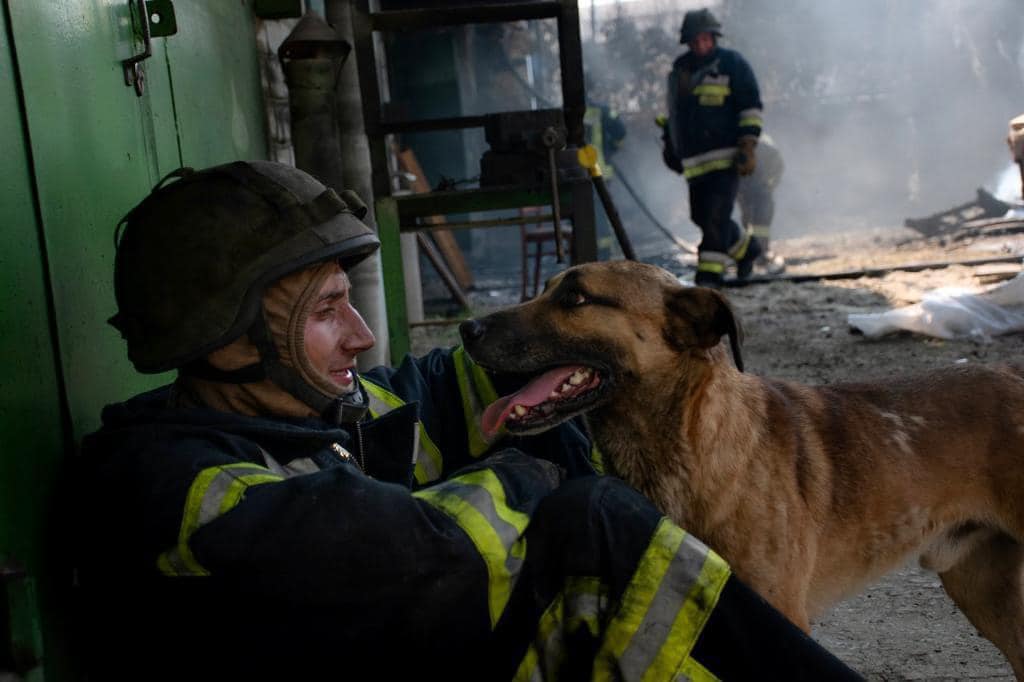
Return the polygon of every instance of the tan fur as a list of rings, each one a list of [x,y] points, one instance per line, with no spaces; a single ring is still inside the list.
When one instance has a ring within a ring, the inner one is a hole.
[[[473,357],[491,370],[538,371],[555,365],[580,363],[606,368],[615,388],[586,417],[610,471],[629,481],[685,529],[705,541],[730,563],[735,573],[802,628],[832,604],[915,557],[940,574],[944,587],[974,625],[1006,654],[1019,680],[1024,678],[1024,414],[1024,372],[1012,367],[957,366],[918,377],[817,387],[757,377],[737,370],[722,335],[740,335],[725,297],[711,290],[684,287],[660,268],[629,261],[580,265],[554,278],[538,299],[482,319],[466,346]]]

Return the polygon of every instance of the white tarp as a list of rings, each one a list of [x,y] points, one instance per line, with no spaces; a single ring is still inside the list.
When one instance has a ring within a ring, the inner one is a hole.
[[[848,324],[870,338],[876,338],[894,332],[903,330],[944,339],[971,337],[983,339],[998,335],[1024,331],[1024,271],[1013,279],[980,292],[973,292],[960,288],[942,288],[927,293],[919,303],[878,313],[848,315]]]

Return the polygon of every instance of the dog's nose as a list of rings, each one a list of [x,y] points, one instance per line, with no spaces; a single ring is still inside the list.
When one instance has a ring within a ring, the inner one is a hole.
[[[459,325],[459,331],[464,343],[477,340],[483,336],[485,329],[485,325],[476,319],[467,319]]]

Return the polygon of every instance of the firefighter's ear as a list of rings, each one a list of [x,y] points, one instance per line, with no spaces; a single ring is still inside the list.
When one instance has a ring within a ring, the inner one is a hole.
[[[725,296],[716,290],[704,287],[678,287],[665,292],[666,320],[664,334],[669,343],[680,350],[693,347],[708,348],[716,346],[724,335],[728,335],[733,357],[737,368],[743,372],[743,362],[741,353],[742,331],[739,321]]]

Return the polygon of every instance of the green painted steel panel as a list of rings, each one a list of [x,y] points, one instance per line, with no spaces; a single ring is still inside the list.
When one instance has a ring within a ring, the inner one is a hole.
[[[198,168],[239,159],[267,159],[267,146],[252,2],[195,0],[176,0],[175,5],[178,22],[178,34],[165,39],[169,58],[175,109],[180,137],[183,164]]]
[[[178,34],[153,40],[153,56],[145,61],[146,87],[142,98],[124,84],[120,61],[142,48],[134,39],[129,4],[123,0],[68,0],[61,3],[11,2],[15,41],[21,70],[43,220],[54,283],[54,295],[70,412],[76,438],[96,427],[101,406],[166,381],[168,376],[146,377],[136,374],[126,360],[122,340],[105,321],[116,309],[112,290],[113,234],[117,222],[164,174],[184,163],[198,167],[238,158],[266,158],[266,148],[252,15],[249,3],[175,1]]]
[[[135,43],[127,1],[71,0],[59,3],[13,2],[9,5],[20,72],[51,274],[68,405],[76,439],[96,427],[102,405],[155,384],[161,379],[137,375],[126,360],[122,339],[105,321],[115,310],[112,282],[114,229],[118,220],[151,188],[164,168],[178,165],[172,125],[156,125],[152,115],[152,105],[168,106],[170,97],[159,98],[160,80],[152,70],[154,59],[147,61],[147,94],[141,98],[125,85],[120,61],[139,49]],[[162,165],[160,156],[172,157]]]
[[[0,563],[16,561],[24,567],[29,577],[12,581],[0,589],[6,603],[0,605],[5,617],[10,614],[14,638],[39,656],[39,619],[34,600],[16,599],[19,587],[32,585],[32,577],[44,572],[44,527],[65,440],[61,412],[55,348],[51,340],[43,256],[40,241],[40,227],[36,216],[28,149],[23,138],[24,122],[19,94],[13,77],[14,69],[5,16],[0,11],[0,75],[0,135],[0,202],[4,223],[4,248],[0,250],[0,352],[5,370],[0,373]],[[37,668],[28,679],[40,679],[42,671]]]

